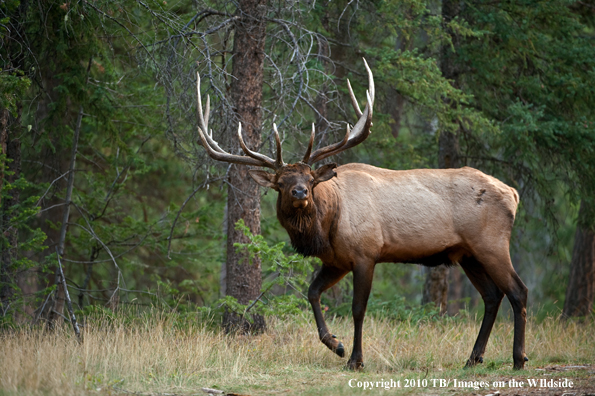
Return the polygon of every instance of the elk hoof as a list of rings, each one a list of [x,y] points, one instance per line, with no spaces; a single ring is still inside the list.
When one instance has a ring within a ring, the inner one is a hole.
[[[525,363],[529,361],[528,357],[523,353],[521,358],[520,359],[514,358],[513,359],[514,362],[513,369],[517,370],[521,370],[524,369]]]
[[[357,371],[364,368],[364,363],[350,360],[347,364],[347,369],[355,371]]]
[[[519,362],[516,362],[515,360],[513,367],[514,370],[522,370],[524,369],[525,361],[527,360],[523,359]]]
[[[470,358],[468,359],[464,368],[466,369],[469,368],[476,366],[479,363],[483,363],[483,358],[481,355],[480,357]]]
[[[344,346],[342,342],[339,342],[339,344],[337,348],[333,351],[340,357],[343,358],[345,355],[345,350]],[[335,338],[337,337],[332,336]]]

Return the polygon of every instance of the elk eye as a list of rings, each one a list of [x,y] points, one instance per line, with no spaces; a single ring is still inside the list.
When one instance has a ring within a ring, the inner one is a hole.
[[[282,183],[278,183],[278,187],[281,188],[285,187],[284,186]]]
[[[309,181],[311,183],[315,182],[314,181],[314,178],[310,178]]]

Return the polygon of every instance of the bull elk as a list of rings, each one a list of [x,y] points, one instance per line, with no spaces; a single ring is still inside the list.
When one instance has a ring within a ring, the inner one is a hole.
[[[214,140],[208,128],[209,100],[203,114],[198,78],[197,84],[199,133],[201,143],[213,159],[231,163],[271,168],[275,173],[251,169],[250,174],[256,183],[279,192],[276,206],[278,220],[288,233],[295,250],[305,256],[318,257],[324,265],[310,286],[308,293],[321,342],[342,358],[345,353],[345,347],[327,328],[320,306],[320,294],[340,281],[348,272],[353,271],[353,294],[354,344],[348,367],[352,369],[363,367],[362,328],[376,264],[381,262],[416,263],[431,267],[443,264],[450,265],[459,264],[485,301],[485,313],[477,339],[466,365],[471,366],[482,363],[486,345],[504,295],[508,297],[514,312],[514,335],[513,354],[514,368],[521,370],[528,359],[524,351],[527,289],[513,268],[509,253],[509,242],[519,198],[516,190],[476,169],[466,167],[458,169],[425,169],[397,171],[356,163],[338,166],[334,162],[312,170],[312,164],[362,143],[370,135],[375,91],[372,72],[366,63],[369,85],[366,105],[362,113],[348,81],[349,94],[358,120],[351,131],[348,125],[344,140],[312,151],[315,134],[314,125],[303,161],[288,165],[283,161],[280,138],[275,124],[276,160],[251,150],[244,143],[240,125],[238,129],[239,144],[246,155],[234,155],[224,151]]]

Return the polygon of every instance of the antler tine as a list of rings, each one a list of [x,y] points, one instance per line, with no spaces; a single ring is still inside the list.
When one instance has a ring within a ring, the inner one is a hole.
[[[207,95],[207,101],[205,109],[204,120],[206,130],[209,131],[208,127],[209,122],[210,108],[210,97],[211,96]],[[212,136],[212,134],[209,135]]]
[[[249,157],[230,154],[221,149],[217,143],[212,138],[212,131],[208,132],[208,121],[210,109],[210,99],[207,95],[207,105],[205,109],[205,114],[203,114],[200,90],[200,77],[197,72],[197,95],[198,117],[198,131],[201,143],[211,158],[220,161],[239,164],[267,167],[277,170],[277,166],[272,159],[250,151],[245,146],[241,136],[241,123],[238,132],[240,139],[240,143],[245,152],[255,154]]]
[[[200,75],[198,71],[197,73],[197,98],[198,116],[199,126],[203,131],[206,134],[208,134],[208,127],[205,121],[202,108],[202,103],[200,89]],[[209,103],[211,98],[207,98],[207,103]],[[207,104],[207,109],[208,111],[209,104]]]
[[[364,63],[368,76],[369,87],[366,93],[367,103],[362,113],[348,81],[348,86],[351,100],[355,111],[359,118],[351,131],[347,125],[347,132],[343,141],[317,150],[311,155],[307,162],[309,165],[328,157],[339,153],[357,145],[364,141],[371,133],[370,128],[372,124],[373,106],[375,93],[375,89],[372,72],[364,58]]]
[[[309,142],[308,147],[305,154],[303,159],[302,162],[307,163],[308,163],[313,146],[315,135],[315,125],[316,124],[312,123],[312,130]]]
[[[200,139],[207,141],[211,149],[221,153],[226,153],[219,146],[212,138],[212,130],[209,134],[208,125],[208,121],[210,110],[210,97],[211,96],[207,95],[207,105],[205,110],[206,118],[204,113],[203,115],[202,104],[200,89],[200,76],[197,71],[197,106],[198,114],[199,132],[203,132],[205,136],[205,139]],[[203,141],[203,146],[205,146]]]
[[[347,79],[348,90],[350,95],[351,102],[355,112],[358,118],[362,116],[362,112],[360,108],[356,98],[353,92],[349,79]],[[370,95],[373,99],[375,96],[375,88],[373,79],[371,71],[369,67],[365,58],[363,58],[364,64],[368,74],[369,91],[372,93]]]
[[[369,91],[366,91],[366,94],[368,102],[365,107],[363,115],[354,126],[350,134],[348,143],[342,150],[352,147],[364,141],[371,133],[370,126],[371,128],[372,123],[373,107],[369,104],[373,102],[370,96]]]
[[[276,170],[277,168],[271,160],[266,162],[260,159],[250,157],[234,155],[223,151],[207,134],[203,133],[202,129],[199,126],[198,130],[202,145],[206,150],[210,157],[216,160],[226,162],[247,165],[266,167]],[[209,141],[214,142],[214,146],[210,144]]]
[[[352,89],[349,79],[347,79],[348,90],[350,95],[350,100],[351,98],[352,105],[356,113],[357,117],[361,117],[362,116],[362,112],[360,109],[359,105],[355,96]]]
[[[375,86],[372,72],[364,57],[363,59],[366,70],[368,74],[368,86],[369,84],[368,90],[370,94],[368,100],[371,98],[371,105],[373,108],[373,103],[375,96]]]
[[[346,133],[342,141],[333,144],[317,150],[312,154],[310,158],[306,163],[309,165],[311,165],[318,161],[343,151],[343,147],[347,144],[350,138],[351,131],[348,123],[346,126]]]
[[[282,167],[286,164],[283,162],[282,155],[282,147],[280,137],[275,123],[273,123],[273,129],[275,134],[276,148],[276,166],[281,167]]]
[[[267,164],[266,166],[276,169],[277,168],[276,164],[272,159],[267,156],[251,150],[247,147],[244,141],[242,136],[242,132],[241,123],[239,123],[238,130],[238,136],[241,148],[247,155],[255,159]]]

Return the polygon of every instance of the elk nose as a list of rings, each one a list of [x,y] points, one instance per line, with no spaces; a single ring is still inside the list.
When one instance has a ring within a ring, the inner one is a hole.
[[[292,196],[296,198],[297,199],[303,199],[307,197],[307,193],[308,193],[307,189],[298,187],[292,190]]]

